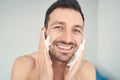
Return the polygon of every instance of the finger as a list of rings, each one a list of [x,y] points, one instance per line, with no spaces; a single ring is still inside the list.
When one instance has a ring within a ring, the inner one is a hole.
[[[84,55],[85,48],[86,46],[87,40],[88,39],[84,38],[82,43],[80,47],[79,54],[80,54],[79,57],[76,62],[73,68],[70,69],[74,71],[74,72],[78,70],[78,68],[80,68],[81,67]]]
[[[81,46],[82,44],[81,49],[80,56],[78,61],[83,59],[86,46],[87,42],[86,36],[83,40]]]
[[[50,36],[47,36],[46,40],[45,40],[44,44],[46,48],[46,53],[48,53],[48,54],[47,54],[50,62],[52,65],[52,62],[49,55],[49,48],[50,44],[51,46],[50,40]]]
[[[47,62],[49,61],[51,64],[51,62],[47,48],[47,45],[45,45],[45,36],[44,32],[45,34],[45,30],[46,29],[42,28],[40,36],[40,42],[39,46],[40,44],[39,51],[39,56],[41,56],[42,60],[44,57],[44,61]]]
[[[44,50],[44,43],[43,45],[44,41],[44,38],[43,33],[44,35],[43,30],[43,28],[42,28],[40,33],[40,37],[39,46],[39,51],[38,49],[39,53],[39,57],[43,57],[43,52],[44,54],[43,48]]]

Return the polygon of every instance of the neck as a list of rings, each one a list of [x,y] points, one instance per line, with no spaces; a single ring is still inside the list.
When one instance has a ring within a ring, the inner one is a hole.
[[[52,62],[53,70],[54,76],[54,80],[63,80],[64,79],[64,75],[66,67],[67,62],[63,62],[58,60],[51,55],[50,55]]]

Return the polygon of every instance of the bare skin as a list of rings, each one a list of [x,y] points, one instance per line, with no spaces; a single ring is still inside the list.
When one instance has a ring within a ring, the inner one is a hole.
[[[83,58],[85,49],[80,52],[80,57],[79,59],[71,70],[69,70],[69,68],[67,65],[67,64],[74,54],[75,52],[78,48],[83,39],[83,21],[81,16],[79,12],[75,11],[76,10],[59,8],[57,9],[56,9],[51,13],[49,22],[48,23],[48,28],[43,28],[40,35],[40,41],[39,48],[38,52],[35,52],[29,55],[27,55],[17,58],[14,63],[13,67],[11,80],[96,80],[95,77],[95,69],[93,65],[87,61],[86,62]],[[45,34],[50,36],[50,41],[51,43],[50,48],[50,52],[48,52],[44,44],[45,37],[44,36]],[[84,46],[86,46],[86,38],[85,41]],[[52,65],[51,63],[52,60]]]

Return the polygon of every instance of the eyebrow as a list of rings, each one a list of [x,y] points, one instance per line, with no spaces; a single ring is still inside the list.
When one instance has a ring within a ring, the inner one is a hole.
[[[57,24],[66,25],[64,22],[60,21],[56,21],[50,25],[53,25]]]

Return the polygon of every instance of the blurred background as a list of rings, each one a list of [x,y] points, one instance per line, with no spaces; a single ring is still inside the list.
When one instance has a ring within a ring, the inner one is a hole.
[[[16,58],[23,55],[29,54],[33,52],[38,50],[39,36],[41,27],[43,27],[44,20],[45,16],[45,13],[47,9],[55,0],[42,0],[44,1],[36,0],[0,0],[0,80],[10,80],[11,72],[13,63]],[[92,64],[94,64],[96,68],[100,73],[102,75],[110,80],[120,80],[120,75],[119,77],[120,69],[120,35],[119,37],[120,31],[120,0],[78,0],[81,6],[85,16],[85,35],[87,36],[88,42],[85,55],[85,59],[89,60]]]

